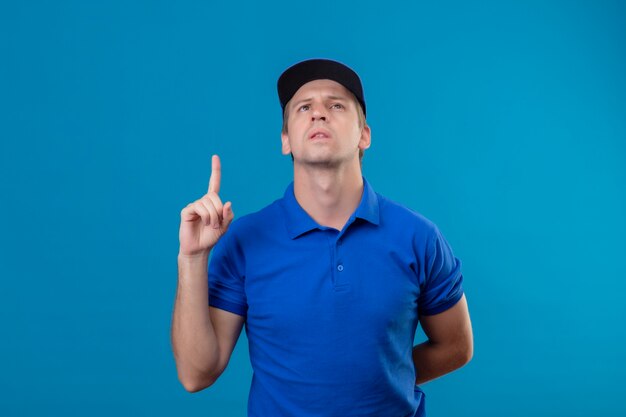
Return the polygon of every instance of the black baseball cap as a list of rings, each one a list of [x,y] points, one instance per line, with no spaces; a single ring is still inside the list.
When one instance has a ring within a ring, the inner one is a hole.
[[[366,108],[361,80],[355,71],[340,62],[326,59],[310,59],[298,63],[290,67],[282,73],[278,80],[277,86],[279,99],[283,113],[286,105],[300,87],[311,81],[321,79],[329,79],[337,82],[342,85],[354,95],[362,107],[364,115],[366,115]]]

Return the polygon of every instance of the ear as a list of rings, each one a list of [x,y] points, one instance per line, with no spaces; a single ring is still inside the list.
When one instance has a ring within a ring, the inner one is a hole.
[[[287,155],[291,153],[291,148],[289,142],[289,137],[287,133],[283,132],[281,134],[282,149],[282,153],[283,155]]]
[[[364,150],[369,148],[371,144],[371,130],[368,124],[366,122],[363,127],[361,132],[361,136],[359,141],[358,148]]]

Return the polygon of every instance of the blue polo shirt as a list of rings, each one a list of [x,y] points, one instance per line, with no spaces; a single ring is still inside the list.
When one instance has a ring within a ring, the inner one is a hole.
[[[436,226],[423,216],[376,193],[364,177],[364,189],[359,205],[341,231],[320,225],[309,216],[295,199],[292,182],[287,188],[283,197],[257,212],[237,218],[212,251],[209,266],[209,305],[243,316],[249,344],[249,353],[253,374],[248,403],[248,416],[253,417],[295,417],[350,416],[407,417],[421,414],[423,394],[415,384],[415,371],[412,359],[412,349],[419,316],[441,313],[455,304],[463,295],[461,264]]]

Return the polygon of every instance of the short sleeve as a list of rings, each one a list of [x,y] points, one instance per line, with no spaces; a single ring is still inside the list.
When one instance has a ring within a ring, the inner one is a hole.
[[[218,242],[212,250],[208,268],[209,292],[209,305],[224,310],[246,317],[247,313],[247,300],[244,286],[245,282],[243,253],[236,245],[232,230],[229,230]]]
[[[435,227],[433,235],[428,242],[425,263],[425,270],[426,274],[423,286],[420,290],[420,295],[418,301],[419,315],[432,315],[440,313],[455,305],[461,298],[463,294],[462,284],[463,278],[461,268],[461,261],[455,257],[449,244],[439,230]]]

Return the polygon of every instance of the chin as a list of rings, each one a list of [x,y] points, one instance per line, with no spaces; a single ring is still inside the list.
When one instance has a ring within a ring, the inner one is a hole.
[[[302,165],[331,167],[340,165],[344,161],[341,159],[336,157],[326,156],[320,156],[318,157],[310,157],[297,160],[298,163]]]

